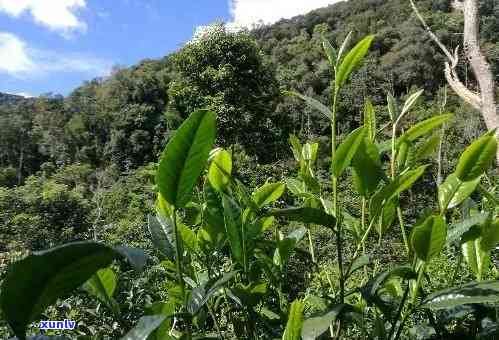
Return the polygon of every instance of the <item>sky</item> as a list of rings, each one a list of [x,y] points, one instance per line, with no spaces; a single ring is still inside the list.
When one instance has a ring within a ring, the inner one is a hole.
[[[218,21],[228,22],[240,26],[249,27],[256,22],[273,23],[282,18],[289,18],[338,1],[334,0],[0,0],[0,92],[34,96],[49,93],[67,95],[86,80],[108,76],[114,66],[129,66],[147,58],[160,58],[178,49],[191,39],[197,28]]]

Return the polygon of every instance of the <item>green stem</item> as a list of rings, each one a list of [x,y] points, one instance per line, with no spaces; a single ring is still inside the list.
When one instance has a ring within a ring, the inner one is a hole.
[[[316,260],[314,247],[310,225],[307,225],[308,236],[309,246],[309,250],[311,254],[313,264],[315,265],[316,264]]]
[[[395,178],[396,172],[396,139],[397,123],[395,123],[392,128],[391,149],[391,153],[390,168],[392,182]],[[400,226],[403,240],[406,251],[407,256],[411,255],[410,254],[410,250],[405,229],[405,226],[403,220],[402,212],[399,205],[397,208],[397,213]]]
[[[175,243],[177,279],[181,291],[181,295],[184,301],[184,308],[187,306],[188,298],[185,292],[185,284],[183,276],[183,257],[182,259],[183,247],[182,240],[178,229],[177,218],[177,209],[174,209],[172,218],[173,222],[173,229],[175,237]],[[187,331],[188,339],[191,339],[191,319],[190,316],[186,322],[186,327]]]
[[[401,208],[398,205],[397,210],[397,214],[400,226],[404,244],[407,256],[411,255],[410,254],[410,250],[406,231]]]

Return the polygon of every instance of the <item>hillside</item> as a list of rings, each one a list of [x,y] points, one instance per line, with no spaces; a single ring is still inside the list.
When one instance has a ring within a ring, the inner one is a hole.
[[[23,99],[24,99],[24,97],[16,95],[9,94],[0,92],[0,106],[3,105],[15,104],[16,103]]]
[[[232,32],[222,24],[214,24],[205,36],[160,59],[146,59],[131,67],[115,69],[109,77],[89,80],[66,96],[49,95],[28,99],[0,92],[0,338],[38,333],[37,320],[76,320],[79,328],[68,336],[116,340],[137,325],[148,339],[318,339],[331,335],[335,339],[487,339],[499,330],[499,285],[495,251],[499,238],[499,176],[494,161],[498,141],[488,133],[478,113],[447,89],[443,73],[444,59],[414,17],[407,0],[349,0],[250,31]],[[447,46],[459,46],[463,21],[446,0],[422,0],[417,3],[431,27]],[[499,83],[499,1],[481,0],[480,4],[482,44]],[[323,51],[323,37],[338,47],[351,31],[351,40],[346,49],[357,48],[359,64],[344,73],[343,81],[331,72],[334,64]],[[457,71],[470,87],[475,82],[463,57]],[[300,99],[293,90],[321,102]]]

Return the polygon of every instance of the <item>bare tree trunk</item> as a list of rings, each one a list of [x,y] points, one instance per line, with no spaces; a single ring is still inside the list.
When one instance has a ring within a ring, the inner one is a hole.
[[[499,117],[497,113],[495,93],[495,87],[494,78],[488,63],[480,48],[479,37],[479,15],[478,0],[464,0],[462,6],[464,17],[464,45],[466,54],[476,79],[479,85],[481,97],[481,110],[487,129],[491,130],[499,128]],[[496,138],[499,138],[499,131],[496,131]],[[499,151],[498,149],[497,158],[499,163]]]
[[[461,82],[455,69],[458,63],[458,48],[452,54],[432,31],[423,18],[412,0],[410,0],[413,10],[425,29],[446,56],[448,60],[445,66],[445,75],[448,83],[453,90],[465,101],[481,112],[488,131],[499,128],[499,118],[496,105],[495,94],[496,89],[492,72],[488,63],[480,48],[479,29],[479,9],[478,0],[454,0],[452,4],[454,8],[463,12],[464,18],[464,33],[463,38],[466,57],[468,59],[480,90],[479,94],[475,93],[469,89]],[[499,165],[499,149],[496,155],[497,162]],[[496,138],[499,139],[499,131],[496,130]]]

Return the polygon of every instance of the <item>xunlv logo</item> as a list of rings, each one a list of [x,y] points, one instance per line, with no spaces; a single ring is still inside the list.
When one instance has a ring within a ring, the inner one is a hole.
[[[70,330],[74,329],[76,325],[75,321],[65,319],[64,321],[41,321],[39,325],[39,329],[42,330],[51,330],[55,329],[60,330],[66,330],[70,329]]]

